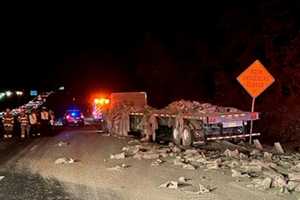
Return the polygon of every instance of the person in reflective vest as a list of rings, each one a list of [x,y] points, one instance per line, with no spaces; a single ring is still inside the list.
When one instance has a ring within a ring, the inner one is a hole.
[[[21,130],[21,137],[23,140],[26,136],[29,137],[30,127],[28,115],[23,111],[18,118],[20,124]]]
[[[37,131],[38,127],[38,121],[37,116],[35,111],[33,110],[29,115],[29,122],[31,129],[30,127],[31,131],[31,136],[36,136],[38,133],[38,129]]]
[[[49,113],[46,109],[47,108],[43,107],[41,113],[40,112],[41,124],[41,130],[42,134],[48,134],[49,130],[49,122],[50,118]]]
[[[6,111],[3,118],[4,132],[4,138],[12,138],[13,132],[14,122],[14,118],[10,110],[11,109],[6,109]]]
[[[55,116],[53,111],[51,110],[49,110],[50,120],[50,124],[53,128],[55,121]]]

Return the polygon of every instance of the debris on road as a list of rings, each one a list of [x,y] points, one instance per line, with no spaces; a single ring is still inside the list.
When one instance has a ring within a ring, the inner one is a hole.
[[[132,140],[131,140],[127,143],[130,145],[136,144],[140,144],[140,141],[136,139]]]
[[[221,166],[221,162],[223,162],[219,159],[217,159],[213,161],[206,161],[206,165],[207,169],[211,170],[215,170],[220,168]]]
[[[129,166],[123,163],[120,167],[120,165],[113,166],[115,167],[106,168],[107,170],[112,171],[120,171],[122,169],[130,167]]]
[[[262,188],[265,190],[271,188],[272,180],[270,177],[266,177],[261,183]]]
[[[60,147],[67,146],[69,145],[69,143],[64,141],[60,141],[60,143],[59,141],[57,145]]]
[[[227,148],[224,152],[224,154],[226,157],[239,159],[240,155],[238,150],[237,149],[233,151],[232,151],[228,149]]]
[[[300,172],[300,161],[299,163],[295,163],[294,167],[293,165],[292,167],[292,171]]]
[[[300,192],[300,183],[295,181],[289,181],[287,186],[287,190],[291,192]]]
[[[196,169],[196,167],[190,164],[184,164],[183,167],[183,169],[194,170]]]
[[[186,150],[185,150],[183,154],[186,155],[197,155],[200,153],[195,149],[188,149]]]
[[[255,149],[251,151],[250,155],[253,156],[258,156],[262,155],[261,151],[260,151],[256,149]]]
[[[164,161],[160,160],[162,159],[158,159],[154,161],[151,163],[151,166],[157,166],[161,165]]]
[[[75,162],[75,160],[71,158],[61,157],[63,158],[59,158],[55,160],[55,164],[70,164]]]
[[[115,154],[110,156],[110,159],[125,159],[125,157],[126,157],[124,152],[117,154]]]
[[[122,167],[118,165],[114,167],[106,168],[106,169],[110,171],[119,171],[123,168]]]
[[[182,150],[177,146],[175,146],[171,148],[172,152],[175,153],[180,153]]]
[[[173,162],[174,165],[177,166],[184,166],[185,165],[184,160],[185,159],[179,158],[175,158],[175,160]]]
[[[232,177],[244,178],[245,177],[249,178],[250,177],[249,174],[238,171],[234,169],[231,169],[232,175]]]
[[[174,189],[178,189],[178,182],[174,181],[169,181],[167,182],[166,182],[160,185],[159,188],[165,188]]]
[[[188,179],[184,177],[179,177],[178,180],[179,183],[187,183],[189,179]]]
[[[243,153],[239,153],[239,157],[241,160],[245,160],[248,159],[248,156]]]
[[[274,145],[275,148],[278,153],[283,154],[284,154],[284,151],[280,143],[279,142],[275,142]]]
[[[201,184],[199,184],[199,189],[198,193],[200,194],[209,193],[211,190]]]
[[[195,170],[199,169],[210,170],[221,170],[224,175],[227,169],[230,172],[232,177],[240,180],[239,178],[243,178],[243,182],[250,187],[265,190],[273,189],[281,191],[300,192],[300,154],[298,153],[287,155],[289,154],[273,154],[269,152],[250,147],[236,145],[234,144],[230,145],[228,141],[224,146],[223,143],[215,143],[221,148],[212,149],[198,148],[182,149],[171,143],[167,145],[148,143],[141,143],[137,140],[132,140],[128,146],[124,146],[121,153],[113,155],[111,155],[111,159],[121,159],[132,158],[142,160],[153,160],[150,165],[159,167],[164,162],[171,164],[175,167],[179,167],[183,169]],[[180,180],[167,182],[159,186],[174,189],[180,187],[180,184],[186,183],[186,180],[183,176]],[[192,193],[200,194],[211,191],[202,185],[199,191]],[[123,168],[121,166],[110,169],[113,170],[118,170]],[[164,157],[164,161],[160,159]]]
[[[189,185],[191,184],[188,184],[188,180],[191,180],[184,177],[180,177],[179,176],[178,181],[168,181],[160,185],[159,188],[163,188],[176,189],[180,189],[178,188],[184,186]]]
[[[272,162],[272,158],[273,154],[268,152],[264,152],[263,156],[266,161]]]
[[[205,193],[210,193],[212,190],[207,187],[203,186],[205,185],[199,184],[199,190],[194,192],[195,191],[183,191],[190,194],[198,195],[207,194]]]
[[[294,181],[299,181],[300,183],[300,173],[289,173],[288,176],[289,180]]]
[[[243,171],[251,173],[252,172],[261,172],[263,167],[260,164],[260,162],[251,161],[250,163],[242,163],[241,167],[240,167]]]
[[[272,178],[268,177],[267,177],[263,179],[257,178],[252,180],[251,184],[247,185],[247,187],[252,187],[262,190],[267,190],[271,188],[272,186],[272,180],[273,182]]]
[[[253,142],[256,148],[256,149],[261,150],[263,150],[263,147],[258,139],[254,139]]]

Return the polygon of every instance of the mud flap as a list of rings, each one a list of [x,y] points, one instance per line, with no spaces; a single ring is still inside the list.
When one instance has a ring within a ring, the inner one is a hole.
[[[174,128],[173,131],[172,135],[173,141],[176,145],[181,145],[181,135],[178,128]]]
[[[190,147],[192,145],[193,139],[191,130],[188,128],[184,128],[182,135],[182,145],[185,147]]]

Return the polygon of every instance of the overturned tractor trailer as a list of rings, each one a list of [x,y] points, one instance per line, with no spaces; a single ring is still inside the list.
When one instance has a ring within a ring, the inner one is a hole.
[[[144,136],[144,140],[156,142],[161,141],[172,141],[178,145],[189,146],[195,143],[205,143],[212,140],[235,139],[240,139],[250,137],[250,133],[248,133],[250,121],[259,119],[259,113],[255,112],[246,112],[230,107],[223,107],[217,106],[207,103],[201,103],[194,101],[189,101],[183,100],[173,102],[163,109],[156,109],[147,105],[147,96],[145,92],[131,92],[129,93],[113,93],[111,96],[111,103],[109,111],[107,114],[108,127],[111,133],[125,136],[129,133],[140,133]],[[261,133],[252,133],[251,136],[259,136]]]

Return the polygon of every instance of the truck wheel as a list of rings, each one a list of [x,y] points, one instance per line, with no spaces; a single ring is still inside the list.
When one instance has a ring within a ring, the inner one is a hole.
[[[192,133],[190,129],[188,128],[184,128],[182,136],[182,144],[184,147],[188,147],[192,145]]]
[[[173,138],[173,142],[177,145],[181,145],[181,136],[179,131],[178,128],[174,128],[173,131],[173,135],[172,133]]]

